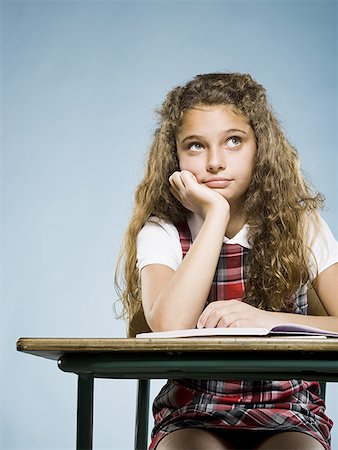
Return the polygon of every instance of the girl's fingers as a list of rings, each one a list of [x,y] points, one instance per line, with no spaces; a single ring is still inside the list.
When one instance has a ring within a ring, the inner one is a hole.
[[[172,194],[183,206],[188,207],[188,205],[186,205],[184,199],[182,198],[181,191],[175,187],[171,187],[170,190],[170,191]]]
[[[220,305],[216,304],[218,302],[213,302],[207,306],[200,316],[197,325],[198,328],[213,328],[217,327],[217,325],[222,317],[222,311],[224,314],[224,308],[220,309]]]
[[[185,171],[180,172],[176,171],[169,177],[170,189],[171,192],[178,201],[186,208],[193,211],[194,209],[194,202],[191,203],[190,192],[192,187],[192,183],[197,184],[196,178],[191,172]]]
[[[178,194],[176,190],[174,190],[176,189],[172,187],[171,186],[170,191],[176,199],[180,201],[179,195]]]
[[[178,201],[183,204],[184,202],[183,198],[184,186],[179,175],[176,174],[178,173],[174,173],[169,179],[170,185],[170,190],[171,192]]]
[[[169,178],[170,184],[175,193],[174,196],[185,208],[205,218],[210,208],[214,207],[216,202],[221,207],[221,203],[229,210],[229,205],[222,195],[203,185],[198,182],[196,177],[189,171],[184,170],[180,172],[176,170]]]
[[[222,327],[237,326],[237,322],[239,318],[238,300],[219,301],[210,303],[201,314],[197,324],[197,328],[211,328]]]
[[[181,179],[180,174],[179,172],[175,172],[169,177],[169,181],[172,187],[174,187],[177,189],[183,188],[184,186]]]
[[[198,184],[196,177],[195,177],[191,172],[184,170],[180,172],[180,177],[182,181],[183,184],[186,188],[189,187],[196,185],[196,183]]]
[[[219,321],[219,317],[216,313],[215,315],[215,311],[211,311],[206,314],[202,316],[204,317],[201,316],[197,324],[197,328],[216,328],[217,324]]]
[[[268,328],[276,324],[276,320],[271,316],[271,312],[262,310],[235,299],[233,300],[217,301],[209,304],[201,314],[197,324],[197,328],[230,327],[257,327]]]
[[[180,171],[176,171],[169,177],[169,181],[171,185],[175,185],[178,189],[184,189],[189,185],[191,185],[191,182],[196,183],[197,183],[196,177],[190,172],[188,171],[184,171],[178,172]]]
[[[179,194],[183,187],[184,187],[181,181],[179,176],[177,176],[177,172],[176,172],[169,177],[170,189],[171,193],[175,196],[176,199],[180,200],[180,196]]]

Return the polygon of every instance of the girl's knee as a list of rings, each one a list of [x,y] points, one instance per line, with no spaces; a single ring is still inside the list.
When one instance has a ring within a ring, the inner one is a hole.
[[[266,438],[257,445],[254,450],[324,450],[323,445],[313,437],[307,434],[300,432],[280,432]]]
[[[155,449],[158,450],[228,450],[234,450],[234,447],[225,441],[224,438],[213,432],[200,429],[191,429],[188,428],[174,431],[163,438]]]

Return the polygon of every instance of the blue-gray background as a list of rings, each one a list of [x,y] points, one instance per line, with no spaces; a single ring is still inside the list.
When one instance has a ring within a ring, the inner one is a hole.
[[[1,46],[2,146],[1,172],[2,184],[1,209],[2,264],[1,293],[1,428],[3,449],[75,449],[76,376],[59,372],[54,362],[15,352],[15,341],[19,336],[82,337],[125,336],[125,325],[113,317],[113,273],[120,241],[131,211],[134,190],[142,174],[145,156],[155,125],[154,107],[159,106],[168,90],[198,73],[223,70],[248,72],[265,85],[278,116],[288,136],[299,150],[305,173],[327,198],[327,206],[323,214],[337,238],[337,2],[331,1],[12,1],[1,2]],[[135,394],[135,381],[96,381],[94,436],[94,449],[132,449]],[[337,387],[328,384],[328,413],[338,424]],[[337,427],[334,432],[334,450],[338,449]],[[154,383],[154,393],[161,384]]]

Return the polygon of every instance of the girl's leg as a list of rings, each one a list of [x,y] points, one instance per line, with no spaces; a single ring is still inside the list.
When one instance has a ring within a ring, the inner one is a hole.
[[[324,448],[320,442],[319,442],[313,437],[307,434],[300,432],[288,432],[278,432],[266,438],[263,438],[261,442],[256,446],[254,450],[324,450]]]
[[[171,432],[161,440],[155,450],[235,450],[235,448],[222,436],[218,433],[196,428],[186,428]]]

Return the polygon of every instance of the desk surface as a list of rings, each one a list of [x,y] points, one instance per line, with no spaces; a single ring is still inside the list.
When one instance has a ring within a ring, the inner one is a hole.
[[[248,337],[228,336],[226,337],[212,337],[161,339],[112,338],[20,338],[17,342],[17,350],[23,352],[50,359],[57,360],[64,354],[80,353],[92,354],[97,353],[172,352],[234,352],[239,350],[243,352],[312,352],[330,353],[338,351],[338,338],[286,336],[270,336]]]

